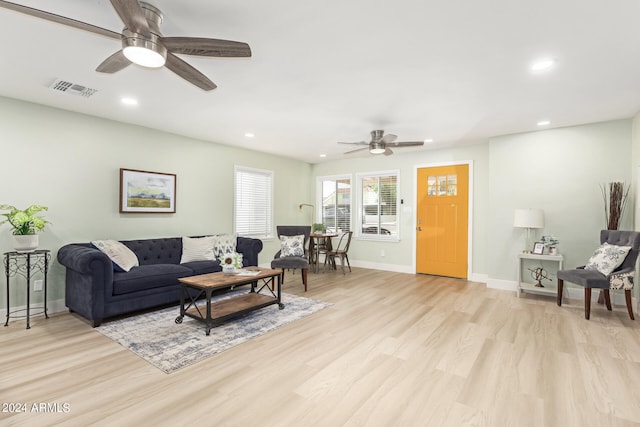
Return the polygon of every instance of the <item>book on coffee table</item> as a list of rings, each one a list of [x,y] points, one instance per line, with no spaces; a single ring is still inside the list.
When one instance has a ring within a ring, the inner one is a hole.
[[[236,275],[241,276],[255,276],[261,273],[260,272],[259,270],[253,270],[241,269],[236,272]]]

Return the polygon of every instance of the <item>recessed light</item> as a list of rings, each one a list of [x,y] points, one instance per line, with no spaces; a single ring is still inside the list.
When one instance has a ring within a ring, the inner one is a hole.
[[[319,156],[323,158],[327,157],[327,155],[325,154],[320,154]]]
[[[122,99],[121,97],[121,102],[126,105],[138,105],[138,103],[137,99],[129,97],[123,97]]]
[[[551,123],[550,122],[549,120],[542,120],[538,122],[537,125],[538,126],[542,127],[543,126],[547,126]]]
[[[254,133],[245,133],[245,135],[244,136],[248,138],[252,138],[256,136],[255,135]]]
[[[424,143],[432,143],[433,141],[433,139],[429,138],[428,139],[424,139]]]
[[[543,59],[535,62],[530,66],[531,71],[544,71],[550,69],[555,63],[556,62],[552,59]]]

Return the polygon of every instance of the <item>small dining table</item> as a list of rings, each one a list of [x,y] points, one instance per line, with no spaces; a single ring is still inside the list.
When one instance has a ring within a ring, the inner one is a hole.
[[[314,265],[313,271],[317,273],[319,272],[319,263],[320,249],[323,242],[326,250],[332,250],[331,241],[331,237],[337,237],[339,233],[333,232],[325,232],[319,233],[311,233],[309,240],[309,253],[311,258],[310,263]]]

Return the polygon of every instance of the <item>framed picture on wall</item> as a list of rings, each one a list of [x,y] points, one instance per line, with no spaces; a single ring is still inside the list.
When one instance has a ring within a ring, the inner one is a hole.
[[[544,243],[542,242],[535,242],[533,249],[533,254],[537,254],[542,255],[544,251]]]
[[[171,174],[120,168],[120,213],[176,213],[176,174]]]

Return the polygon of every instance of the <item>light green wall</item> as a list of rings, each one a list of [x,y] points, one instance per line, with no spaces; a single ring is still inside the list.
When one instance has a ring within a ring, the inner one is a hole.
[[[494,138],[490,139],[490,159],[489,197],[491,209],[490,219],[487,224],[490,231],[488,272],[491,279],[516,281],[516,255],[524,247],[525,231],[512,226],[514,208],[539,208],[545,211],[545,229],[538,232],[538,237],[547,232],[553,234],[560,240],[559,250],[565,257],[566,268],[583,265],[599,244],[599,230],[606,228],[601,184],[613,181],[631,182],[631,120],[619,120]],[[631,229],[633,221],[633,212],[626,211],[621,229]]]
[[[63,244],[104,238],[125,239],[216,233],[230,231],[233,224],[233,168],[235,164],[275,171],[275,224],[304,224],[309,222],[309,212],[297,209],[300,203],[315,203],[315,183],[318,176],[350,174],[355,183],[355,173],[398,169],[400,173],[400,192],[403,203],[400,242],[353,241],[349,257],[361,266],[413,272],[414,242],[415,168],[445,164],[471,162],[473,172],[472,251],[471,279],[488,281],[489,285],[501,282],[515,282],[515,256],[522,248],[524,233],[512,227],[513,209],[520,207],[535,207],[545,209],[546,231],[558,236],[567,267],[582,264],[598,243],[598,232],[604,225],[604,213],[599,184],[615,180],[631,181],[640,162],[640,118],[600,123],[494,138],[476,145],[405,153],[399,148],[393,156],[347,157],[315,165],[253,151],[235,148],[0,97],[0,148],[2,155],[0,202],[23,206],[35,203],[50,206],[46,218],[53,223],[40,235],[41,247],[51,249],[54,254]],[[119,171],[121,167],[177,174],[177,213],[172,215],[118,214]],[[50,277],[50,300],[64,299],[64,270],[54,261]],[[278,241],[266,241],[259,261],[265,265],[278,248]],[[11,251],[8,226],[1,226],[0,252]],[[24,290],[13,288],[12,305],[24,305]],[[634,217],[631,200],[623,228],[630,228]],[[6,307],[4,292],[0,296],[0,309]]]
[[[442,150],[432,150],[404,153],[398,148],[392,156],[379,156],[349,157],[312,166],[314,181],[321,176],[350,174],[354,188],[353,195],[353,203],[355,203],[355,181],[357,173],[393,170],[400,170],[400,196],[404,201],[400,216],[400,242],[388,242],[364,240],[354,240],[350,249],[350,259],[363,266],[384,268],[399,271],[414,272],[414,261],[415,220],[414,213],[416,196],[415,175],[416,168],[451,163],[472,162],[473,174],[473,198],[474,202],[472,239],[473,247],[472,272],[487,272],[487,261],[485,248],[486,236],[486,226],[489,212],[488,195],[488,144],[480,144]],[[381,257],[381,250],[385,251],[385,256]]]
[[[295,224],[304,223],[296,208],[308,195],[311,165],[299,161],[197,140],[136,126],[111,121],[0,97],[0,152],[2,156],[0,202],[22,207],[39,203],[50,207],[45,217],[52,223],[40,235],[40,247],[51,249],[54,258],[59,247],[70,242],[85,242],[95,239],[129,239],[231,232],[233,225],[233,210],[234,164],[274,171],[274,215],[276,224],[286,223]],[[118,209],[119,189],[119,171],[120,167],[177,174],[177,212],[173,214],[120,214]],[[49,300],[64,299],[64,269],[56,262],[52,265],[49,286]],[[279,247],[277,241],[265,241],[259,262],[267,264]],[[9,226],[0,227],[0,254],[11,250]],[[12,307],[26,303],[24,287],[12,287]],[[4,290],[0,295],[0,311],[6,307]]]

